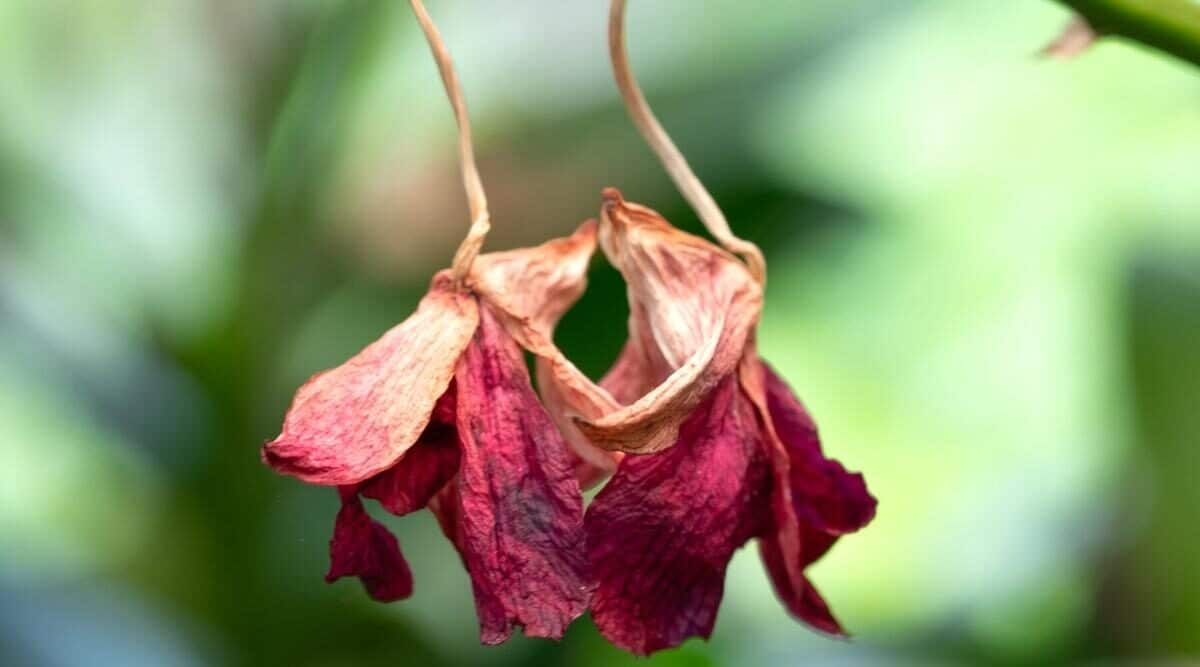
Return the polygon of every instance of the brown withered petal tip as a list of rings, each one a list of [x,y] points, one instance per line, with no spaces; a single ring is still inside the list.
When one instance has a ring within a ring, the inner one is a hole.
[[[650,453],[670,447],[675,442],[679,426],[717,383],[736,367],[746,340],[758,319],[762,296],[760,287],[736,258],[704,240],[676,229],[652,209],[625,201],[616,188],[607,188],[602,192],[600,244],[611,263],[620,271],[628,286],[631,313],[629,328],[634,364],[643,368],[644,385],[653,388],[622,408],[598,416],[588,415],[574,424],[597,448],[634,453]]]

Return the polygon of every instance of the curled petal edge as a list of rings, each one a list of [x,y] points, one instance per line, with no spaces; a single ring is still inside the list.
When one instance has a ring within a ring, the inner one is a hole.
[[[316,485],[346,485],[358,483],[394,465],[424,432],[438,398],[447,390],[460,356],[474,334],[480,317],[474,296],[455,289],[446,271],[436,275],[428,292],[412,315],[340,366],[315,375],[298,390],[287,413],[280,435],[262,447],[262,460],[277,471]]]

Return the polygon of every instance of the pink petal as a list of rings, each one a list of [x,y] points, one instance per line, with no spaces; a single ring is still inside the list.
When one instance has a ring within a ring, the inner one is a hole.
[[[299,389],[286,416],[281,434],[263,447],[263,459],[276,470],[314,484],[352,485],[393,466],[424,431],[435,403],[449,385],[459,356],[470,340],[478,322],[477,304],[473,296],[455,290],[446,274],[439,274],[415,313],[341,366],[316,375]]]
[[[735,550],[762,530],[767,517],[771,472],[760,441],[755,413],[737,389],[735,378],[731,375],[697,408],[680,429],[677,444],[653,455],[628,455],[622,460],[618,471],[590,505],[586,517],[589,557],[598,584],[592,602],[592,616],[603,635],[619,647],[643,655],[679,644],[691,636],[710,636],[723,592],[726,567]]]
[[[342,506],[337,515],[333,537],[330,542],[330,568],[325,578],[330,583],[344,576],[358,576],[371,597],[383,603],[406,598],[412,595],[413,583],[411,572],[401,552],[396,538],[381,524],[372,520],[352,488],[343,488],[342,493]]]
[[[455,419],[456,395],[453,383],[443,395],[433,411],[433,417],[418,440],[394,466],[360,484],[359,491],[362,495],[376,500],[391,513],[400,516],[424,508],[430,500],[458,471],[460,455]]]
[[[481,254],[471,269],[470,284],[474,292],[490,306],[512,336],[523,346],[536,354],[549,357],[558,352],[553,343],[553,330],[561,316],[576,302],[585,289],[587,268],[596,245],[596,222],[588,219],[570,236],[554,239],[535,247]]]
[[[584,549],[583,505],[568,449],[532,390],[522,353],[489,308],[482,308],[479,331],[461,359],[456,375],[458,431],[463,454],[457,482],[439,496],[436,509],[447,533],[455,541],[472,580],[483,643],[494,644],[506,641],[515,625],[524,626],[526,636],[560,638],[568,625],[586,609],[590,594]],[[457,509],[448,509],[444,495],[457,492]],[[457,521],[452,529],[445,527],[447,518]]]

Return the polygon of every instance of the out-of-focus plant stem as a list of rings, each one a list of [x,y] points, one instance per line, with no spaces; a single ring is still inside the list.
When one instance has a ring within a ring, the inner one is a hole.
[[[1115,35],[1132,39],[1200,66],[1200,3],[1193,0],[1057,0],[1062,4],[1069,7],[1085,18],[1100,35]]]

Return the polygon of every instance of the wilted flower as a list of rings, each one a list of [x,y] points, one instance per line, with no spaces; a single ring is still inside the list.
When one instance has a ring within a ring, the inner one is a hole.
[[[388,511],[399,516],[430,506],[460,554],[472,581],[484,644],[507,640],[514,625],[524,626],[527,635],[557,638],[587,607],[590,590],[584,542],[582,498],[574,472],[575,460],[531,387],[521,348],[510,331],[522,337],[541,331],[549,341],[549,327],[582,292],[586,267],[595,245],[595,224],[588,222],[569,238],[553,240],[537,247],[478,256],[463,286],[455,285],[448,272],[439,273],[415,313],[341,366],[315,376],[298,391],[278,437],[264,446],[263,459],[276,470],[314,484],[337,486],[342,499],[330,547],[331,565],[327,580],[357,575],[373,598],[386,601],[409,597],[413,580],[394,536],[367,515],[360,496],[375,499]]]
[[[615,644],[640,655],[677,645],[690,636],[710,636],[723,592],[725,569],[734,551],[751,538],[759,538],[761,555],[779,596],[794,616],[823,631],[840,635],[841,627],[803,572],[843,534],[857,530],[873,519],[876,503],[861,478],[823,455],[814,422],[781,379],[756,354],[753,338],[761,306],[761,288],[738,259],[702,239],[677,230],[650,209],[623,201],[614,189],[604,193],[600,239],[604,252],[627,280],[630,303],[629,341],[605,382],[613,398],[626,405],[593,418],[567,400],[564,410],[575,408],[577,432],[598,448],[629,453],[587,510],[585,521],[589,559],[596,582],[591,611],[600,631]],[[563,387],[555,373],[547,373],[552,392],[573,398],[581,393]]]
[[[298,391],[279,437],[265,445],[262,458],[275,469],[310,483],[337,486],[342,503],[334,528],[328,580],[357,575],[373,598],[390,601],[412,595],[412,577],[395,537],[367,514],[361,498],[372,498],[397,516],[428,506],[457,550],[471,578],[484,643],[502,643],[519,624],[528,635],[558,638],[590,603],[597,626],[614,644],[643,655],[712,631],[731,554],[749,539],[758,537],[765,565],[781,599],[795,616],[826,632],[841,633],[840,626],[803,572],[842,535],[869,523],[876,508],[862,478],[823,456],[813,421],[788,388],[756,355],[753,336],[761,308],[765,266],[758,248],[737,238],[646,106],[624,61],[620,21],[625,0],[613,0],[610,40],[619,85],[639,127],[722,246],[745,257],[746,263],[702,239],[677,231],[652,210],[625,202],[615,190],[605,191],[599,242],[627,282],[630,305],[629,340],[609,374],[595,385],[553,345],[553,328],[583,289],[585,268],[596,242],[596,224],[586,223],[572,236],[529,249],[477,255],[490,226],[483,189],[475,167],[464,103],[448,55],[420,0],[410,0],[440,68],[460,129],[459,150],[473,223],[449,271],[438,274],[415,314],[345,363],[313,378]],[[584,514],[579,486],[613,476]],[[521,348],[536,354],[541,402],[530,386]]]

